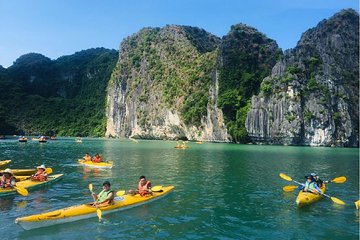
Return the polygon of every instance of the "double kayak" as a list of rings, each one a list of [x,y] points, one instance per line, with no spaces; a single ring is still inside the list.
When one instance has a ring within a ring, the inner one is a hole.
[[[27,180],[17,182],[16,185],[18,187],[26,188],[28,190],[35,190],[49,185],[61,179],[63,175],[64,174],[54,174],[48,176],[48,180],[46,181],[34,181],[29,179]],[[0,188],[0,197],[12,195],[18,194],[16,189]]]
[[[311,204],[323,198],[323,195],[319,194],[315,194],[311,192],[306,192],[300,191],[297,197],[296,202],[299,207],[300,207]],[[320,189],[324,194],[326,190],[326,187],[324,183]]]
[[[10,160],[2,160],[4,161],[0,161],[0,167],[2,167],[10,163],[12,161]]]
[[[79,159],[78,162],[83,165],[90,167],[97,168],[106,168],[110,169],[114,166],[113,165],[112,161],[106,162],[101,162],[97,163],[92,161],[87,161],[83,159]]]
[[[18,218],[14,221],[26,230],[45,227],[53,225],[71,222],[89,218],[97,217],[97,208],[91,202],[86,204],[78,205],[65,208],[49,212],[28,216]],[[122,210],[124,210],[141,205],[154,201],[163,197],[169,193],[174,189],[174,186],[163,186],[159,191],[155,192],[150,196],[141,196],[137,194],[133,196],[128,194],[126,195],[115,197],[114,203],[106,206],[100,207],[102,214],[103,215]]]

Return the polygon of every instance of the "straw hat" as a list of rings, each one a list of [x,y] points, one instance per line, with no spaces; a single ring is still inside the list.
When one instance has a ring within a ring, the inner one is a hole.
[[[43,164],[39,166],[36,168],[38,169],[40,168],[46,170],[45,165]]]
[[[12,174],[12,173],[11,169],[8,168],[4,170],[3,173],[7,173]]]

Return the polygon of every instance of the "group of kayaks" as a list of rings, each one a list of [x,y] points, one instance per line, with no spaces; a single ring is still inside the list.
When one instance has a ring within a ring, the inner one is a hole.
[[[15,194],[19,193],[25,196],[26,196],[28,190],[35,190],[45,186],[47,186],[61,179],[63,175],[64,174],[52,174],[52,169],[50,168],[46,168],[45,171],[49,174],[47,180],[48,181],[35,181],[31,180],[31,175],[36,173],[37,169],[12,169],[11,171],[16,180],[16,187],[14,188],[0,188],[0,197],[12,195],[17,195]],[[11,160],[3,160],[5,161],[0,161],[0,164],[1,168],[11,162]],[[2,177],[3,173],[3,170],[0,170],[0,174]],[[24,190],[25,194],[22,194]]]
[[[99,211],[103,215],[114,212],[127,209],[148,203],[161,198],[171,192],[174,188],[174,186],[155,186],[152,191],[152,195],[145,196],[125,194],[125,191],[118,191],[113,203],[106,206],[97,207],[93,205],[93,202],[64,208],[53,211],[27,216],[17,218],[14,222],[20,225],[23,229],[28,230],[38,228],[85,219],[98,216],[99,218]],[[12,171],[17,180],[15,189],[0,189],[0,197],[19,193],[18,188],[32,190],[48,185],[58,180],[60,180],[63,174],[56,174],[48,175],[48,180],[43,182],[33,181],[25,174],[34,174],[37,169],[13,169]],[[112,168],[112,162],[104,162],[96,163],[79,159],[79,163],[85,166],[100,168]],[[11,162],[11,160],[0,161],[0,166],[5,165]]]

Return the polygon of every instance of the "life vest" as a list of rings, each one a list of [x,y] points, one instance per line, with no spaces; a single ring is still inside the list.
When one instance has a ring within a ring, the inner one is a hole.
[[[312,181],[313,182],[308,183],[310,182],[306,182],[305,185],[304,190],[310,192],[316,191],[317,192],[316,188],[315,187],[316,182]]]
[[[109,191],[103,190],[98,194],[98,198],[97,198],[96,202],[102,202],[107,198],[109,193],[114,192],[111,189],[107,190]],[[113,199],[108,200],[107,202],[101,203],[105,205],[112,203]]]
[[[143,196],[151,194],[151,192],[149,192],[149,188],[151,188],[151,182],[149,181],[147,181],[142,187],[141,182],[139,182],[138,187],[138,191],[141,196]]]
[[[41,172],[42,171],[38,171],[37,173],[33,175],[31,179],[33,180],[40,181],[47,181],[47,175],[45,171]]]
[[[102,162],[101,158],[94,157],[93,160],[93,162],[97,163]]]
[[[16,182],[16,179],[12,176],[9,178],[5,178],[5,176],[4,174],[1,178],[0,182],[0,186],[2,186],[4,188],[10,188],[14,186],[15,186]]]

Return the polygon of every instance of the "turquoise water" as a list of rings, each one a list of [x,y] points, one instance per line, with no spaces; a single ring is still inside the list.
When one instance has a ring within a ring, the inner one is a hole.
[[[67,176],[48,188],[30,192],[28,197],[17,196],[0,198],[0,212],[2,221],[0,232],[4,239],[129,239],[137,238],[148,239],[359,239],[359,213],[355,208],[354,201],[359,199],[359,149],[268,146],[205,143],[203,144],[189,143],[190,149],[175,149],[176,142],[166,141],[141,141],[137,143],[127,140],[83,139],[83,143],[75,143],[75,139],[61,139],[43,144],[36,142],[21,143],[11,140],[0,140],[0,159],[12,159],[11,168],[33,168],[41,164],[51,167],[55,173],[63,173]],[[95,190],[100,191],[103,180],[109,180],[116,190],[136,188],[139,175],[145,175],[155,185],[175,185],[175,190],[164,198],[151,203],[127,210],[105,215],[103,221],[99,223],[96,217],[85,220],[27,231],[13,222],[17,217],[39,213],[88,202],[92,200],[88,187],[88,183],[93,183]],[[345,206],[336,205],[326,198],[310,206],[299,209],[295,205],[296,192],[284,193],[281,188],[286,185],[294,185],[277,176],[282,171],[294,179],[303,182],[305,173],[317,171],[323,180],[345,175],[348,180],[343,184],[329,184],[327,193],[346,202]],[[114,167],[110,170],[87,169],[77,164],[77,159],[82,157],[85,152],[100,153],[104,158],[114,161]]]

